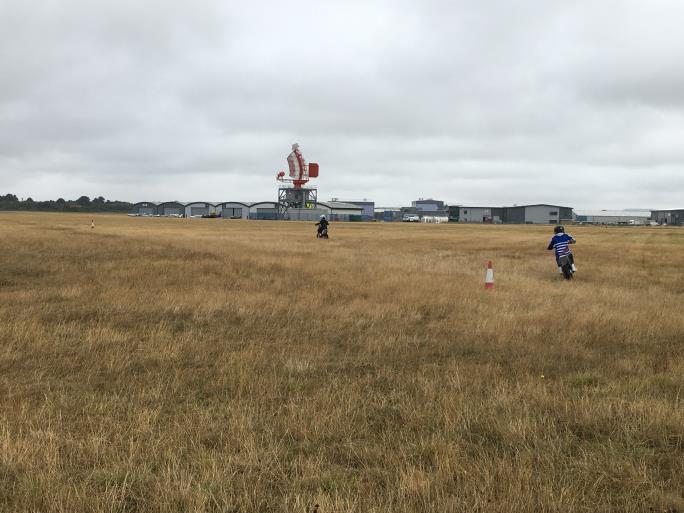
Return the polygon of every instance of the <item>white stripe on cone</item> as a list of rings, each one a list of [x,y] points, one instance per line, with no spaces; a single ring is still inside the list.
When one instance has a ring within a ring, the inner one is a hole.
[[[494,273],[492,261],[488,261],[485,282],[485,288],[488,289],[493,289],[494,287]]]

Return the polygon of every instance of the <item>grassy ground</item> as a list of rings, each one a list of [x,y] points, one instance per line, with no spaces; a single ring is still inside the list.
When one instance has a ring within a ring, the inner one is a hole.
[[[573,228],[579,272],[575,282],[563,282],[546,248],[550,227],[374,224],[334,224],[329,242],[315,240],[312,224],[95,216],[96,229],[90,229],[90,215],[0,213],[0,510],[43,512],[306,512],[319,503],[318,512],[650,512],[684,507],[684,230],[672,228]],[[484,263],[491,258],[495,263],[496,291],[484,291]]]

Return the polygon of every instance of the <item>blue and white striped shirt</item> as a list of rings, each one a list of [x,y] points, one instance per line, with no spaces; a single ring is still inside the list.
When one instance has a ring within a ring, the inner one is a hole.
[[[576,242],[571,236],[565,233],[555,234],[548,247],[549,250],[553,249],[555,250],[556,258],[566,254],[571,252],[569,245]]]

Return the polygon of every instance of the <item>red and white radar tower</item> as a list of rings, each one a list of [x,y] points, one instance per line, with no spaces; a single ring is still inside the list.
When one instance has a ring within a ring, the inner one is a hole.
[[[289,219],[293,209],[315,209],[317,206],[317,188],[305,187],[311,179],[319,177],[319,167],[317,163],[307,163],[303,156],[298,143],[292,144],[292,152],[288,155],[287,159],[289,170],[289,178],[286,178],[286,173],[280,170],[277,175],[277,180],[283,183],[279,190],[278,198],[279,210],[279,218],[284,219]]]

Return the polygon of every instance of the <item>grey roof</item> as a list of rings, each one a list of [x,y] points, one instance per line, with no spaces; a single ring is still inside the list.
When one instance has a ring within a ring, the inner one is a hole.
[[[444,206],[463,208],[493,209],[512,208],[522,208],[542,206],[546,206],[558,208],[563,208],[572,209],[572,207],[550,204],[537,204],[519,205],[497,206],[483,206],[465,205],[461,205],[458,204],[454,205],[446,205]]]
[[[346,203],[359,206],[361,205],[366,206],[375,205],[375,202],[371,200],[342,200],[341,203]]]
[[[192,205],[199,204],[204,204],[216,207],[224,204],[229,203],[239,204],[244,206],[249,207],[260,204],[276,204],[276,201],[247,202],[235,201],[227,201],[217,202],[205,201],[183,202],[175,200],[170,201],[147,201],[137,202],[133,205],[149,204],[153,205],[158,206],[165,204],[176,204],[181,205],[185,207]]]
[[[332,209],[347,210],[362,210],[362,208],[357,205],[349,203],[337,201],[332,202],[318,202],[318,204],[325,206]]]
[[[505,208],[507,207],[489,206],[481,206],[461,205],[453,205],[453,207],[463,208],[478,209],[498,209]]]
[[[541,203],[543,204],[535,204],[519,205],[515,205],[504,207],[505,208],[522,208],[533,207],[544,206],[562,208],[572,209],[572,207],[554,204],[545,204]]]
[[[177,204],[185,207],[199,203],[202,203],[216,207],[226,203],[240,204],[248,207],[252,207],[256,205],[262,205],[267,204],[272,205],[276,205],[277,201],[246,202],[233,201],[213,202],[199,201],[201,202],[181,202],[173,200],[175,201],[157,202],[153,202],[149,201],[136,203],[135,205],[139,205],[144,203],[158,206],[165,204]],[[359,211],[363,208],[352,203],[335,201],[333,202],[319,202],[319,204],[329,208],[341,210],[355,210]]]
[[[624,211],[602,210],[576,210],[575,212],[577,216],[598,217],[619,217],[636,218],[634,217],[648,218],[651,216],[650,212],[640,211]]]

